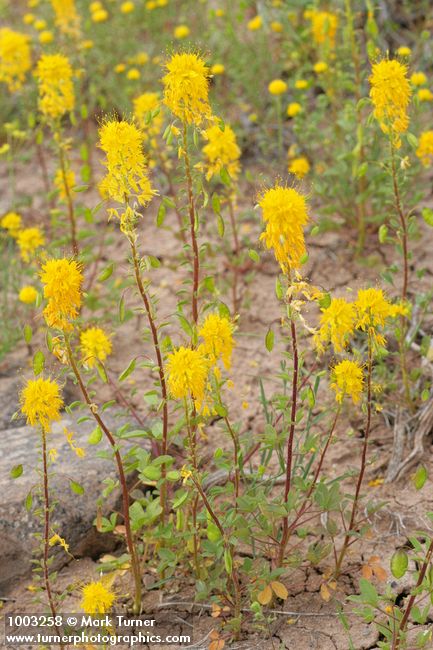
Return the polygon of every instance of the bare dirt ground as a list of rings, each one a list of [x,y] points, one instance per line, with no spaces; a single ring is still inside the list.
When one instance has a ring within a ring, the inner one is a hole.
[[[259,377],[263,378],[266,391],[270,394],[278,385],[276,374],[281,353],[286,345],[277,332],[275,349],[270,353],[265,350],[264,339],[269,323],[280,320],[281,312],[274,291],[277,268],[270,255],[263,253],[261,262],[251,269],[253,275],[241,285],[243,300],[231,375],[236,387],[228,397],[233,419],[242,418],[245,430],[254,439],[263,428],[264,419],[259,399]],[[319,569],[297,569],[285,580],[290,596],[279,608],[286,614],[276,614],[268,629],[258,629],[250,622],[247,636],[229,647],[243,649],[347,650],[348,642],[343,629],[335,614],[335,602],[325,602],[319,593],[326,567],[326,560]],[[346,568],[335,595],[343,599],[345,594],[356,593],[362,564],[372,556],[379,556],[383,567],[388,570],[390,555],[417,529],[429,525],[424,514],[432,509],[432,483],[430,478],[420,494],[407,481],[368,487],[369,497],[387,503],[372,521],[372,535],[355,546],[354,553],[347,557]],[[352,234],[346,229],[338,229],[307,241],[310,257],[307,273],[312,283],[344,295],[349,287],[354,290],[378,282],[380,274],[394,253],[391,249],[386,251],[388,261],[375,245],[375,234],[362,259],[356,261],[350,245]],[[143,609],[148,614],[154,614],[160,622],[158,632],[172,634],[194,629],[194,647],[208,647],[211,629],[219,629],[221,620],[212,618],[206,606],[192,608],[193,594],[192,580],[180,577],[165,593],[149,590],[144,597]],[[158,322],[172,317],[187,268],[179,265],[180,243],[169,230],[155,228],[154,217],[146,214],[140,227],[141,252],[159,256],[162,263],[160,268],[151,272],[152,287],[158,296]],[[343,468],[358,466],[362,440],[362,422],[352,409],[347,409],[328,459],[326,470],[331,477],[340,474]],[[109,366],[114,375],[123,370],[133,355],[151,353],[151,348],[141,335],[142,322],[132,319],[119,328],[114,339],[114,353]],[[98,562],[88,558],[83,558],[61,569],[54,589],[60,593],[66,587],[70,594],[61,607],[64,612],[78,611],[79,601],[73,586],[98,575]],[[374,420],[370,449],[372,461],[366,481],[384,477],[384,464],[389,457],[392,444],[392,430],[386,425],[383,415],[378,414]],[[417,269],[426,268],[423,280],[417,280],[417,292],[431,287],[433,272],[433,230],[420,222],[420,236],[411,244]],[[30,579],[12,586],[3,608],[3,614],[20,611],[43,611],[43,606],[33,604],[34,595],[29,589]],[[116,262],[115,273],[122,277],[128,272],[125,241],[114,229],[103,251],[104,260]],[[260,224],[251,209],[252,202],[240,208],[240,232],[245,244],[256,247]],[[377,648],[378,635],[373,629],[351,616],[351,634],[357,650]],[[202,441],[202,456],[209,460],[215,447],[229,444],[216,425],[206,431],[208,438]],[[28,363],[24,346],[20,345],[13,355],[2,362],[5,376]],[[38,181],[33,173],[31,182],[35,184],[35,198],[28,220],[45,221],[43,200],[38,196]],[[153,384],[145,372],[136,372],[132,379],[140,389],[132,399],[137,409],[142,409],[141,391]],[[209,259],[204,255],[204,267],[209,266],[210,272],[230,282],[230,271],[222,265],[216,269],[211,253]],[[209,216],[201,235],[202,242],[208,234],[214,236],[213,216]],[[17,174],[18,192],[22,181],[28,194],[29,175],[22,170]],[[128,592],[127,580],[123,576],[115,586],[121,598]],[[423,461],[432,476],[433,460],[430,446]],[[139,307],[138,299],[131,289],[127,294],[128,307]],[[309,350],[312,340],[306,333],[300,345]],[[145,572],[145,586],[153,582],[152,572]],[[162,607],[168,601],[181,601],[188,604]],[[167,224],[175,226],[175,217],[168,214]],[[0,182],[2,193],[8,180],[2,175]],[[98,201],[95,195],[89,193],[89,205]],[[255,191],[248,187],[245,195],[253,196]],[[144,644],[140,647],[169,647]],[[2,200],[2,212],[8,207]],[[313,325],[317,314],[311,313]],[[388,582],[394,580],[388,571]],[[0,393],[4,381],[0,377]],[[105,220],[102,210],[99,219]]]

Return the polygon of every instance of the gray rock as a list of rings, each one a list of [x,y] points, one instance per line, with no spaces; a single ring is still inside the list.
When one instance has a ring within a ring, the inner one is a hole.
[[[77,424],[74,418],[66,414],[61,422],[54,423],[52,432],[48,438],[48,449],[55,448],[58,453],[57,460],[50,467],[50,491],[57,502],[51,517],[53,530],[65,538],[70,547],[70,552],[77,557],[88,555],[95,558],[101,553],[114,548],[120,541],[112,535],[98,533],[93,525],[96,514],[96,502],[104,487],[102,481],[107,478],[117,479],[116,463],[110,458],[98,458],[98,452],[110,450],[104,436],[97,446],[87,444],[87,438],[96,425],[93,419]],[[16,579],[30,574],[32,553],[38,545],[32,534],[42,531],[42,522],[35,514],[26,510],[24,503],[29,492],[33,490],[35,495],[34,504],[40,503],[36,487],[42,482],[39,473],[42,466],[39,434],[35,428],[20,425],[0,431],[0,539],[0,594],[4,594]],[[108,499],[104,499],[103,514],[108,514],[120,506],[120,489],[116,487]],[[70,448],[63,431],[65,426],[74,433],[76,444],[86,450],[85,458],[79,458]],[[104,415],[104,420],[113,430],[124,424],[125,418],[108,411]],[[60,547],[52,551],[55,556],[54,568],[59,568],[71,559]],[[19,478],[13,479],[10,473],[11,468],[23,464],[24,472]],[[71,490],[71,479],[84,487],[84,494],[78,495]]]

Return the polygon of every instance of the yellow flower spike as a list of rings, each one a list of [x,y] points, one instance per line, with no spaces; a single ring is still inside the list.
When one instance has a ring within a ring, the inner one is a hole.
[[[79,264],[74,260],[69,260],[65,258],[59,259],[49,259],[43,264],[40,275],[41,282],[44,286],[44,297],[48,299],[48,303],[43,312],[46,321],[49,327],[54,327],[60,329],[70,329],[71,325],[68,321],[77,318],[82,299],[81,290],[83,280],[83,276]]]
[[[299,268],[306,253],[304,234],[304,228],[309,220],[306,198],[295,189],[282,186],[277,183],[274,187],[263,192],[258,198],[258,203],[262,210],[262,218],[267,227],[260,237],[264,242],[267,248],[273,248],[275,257],[284,273]]]
[[[362,367],[355,361],[345,359],[339,363],[332,369],[331,374],[332,381],[331,388],[336,392],[336,401],[340,404],[345,396],[349,396],[355,404],[359,402],[362,395],[364,384]]]
[[[51,55],[42,55],[38,62],[35,73],[38,80],[39,98],[39,108],[46,117],[55,119],[62,117],[65,113],[73,110],[75,102],[74,90],[72,79],[72,68],[69,61],[64,55],[57,54]]]
[[[87,614],[105,614],[111,609],[115,601],[115,595],[111,589],[106,587],[102,581],[95,581],[87,584],[82,588],[82,599],[80,603],[81,609]]]
[[[55,13],[55,23],[61,33],[67,35],[78,38],[80,34],[80,17],[77,11],[75,0],[50,0],[53,9]]]
[[[329,307],[323,308],[320,320],[320,328],[318,332],[315,336],[315,343],[319,350],[323,349],[323,344],[331,342],[336,352],[342,352],[346,347],[355,330],[357,314],[355,305],[342,298],[333,298]]]
[[[384,344],[384,338],[379,336],[376,332],[377,328],[382,328],[386,326],[386,321],[399,315],[407,315],[408,311],[406,306],[399,304],[394,305],[388,301],[382,289],[372,288],[367,289],[362,289],[358,291],[357,299],[354,304],[357,314],[356,328],[366,331],[371,330],[379,344]]]
[[[225,125],[223,131],[218,125],[214,125],[204,131],[203,134],[207,141],[207,143],[202,150],[207,159],[207,169],[206,176],[207,180],[220,173],[221,169],[225,167],[231,178],[236,179],[240,171],[240,165],[239,160],[241,151],[236,141],[236,135],[229,125]]]
[[[46,431],[50,431],[52,422],[60,420],[60,410],[64,407],[59,385],[53,380],[40,377],[34,380],[28,380],[20,395],[21,412],[27,417],[27,423],[32,426],[39,425]]]
[[[407,75],[408,70],[407,66],[396,60],[384,59],[372,65],[372,72],[369,79],[370,83],[370,97],[374,106],[374,115],[380,124],[382,129],[386,134],[390,129],[391,132],[398,135],[406,131],[409,124],[408,108],[412,91],[410,85]]]
[[[96,359],[102,362],[112,353],[112,344],[109,337],[102,328],[95,327],[91,327],[80,333],[80,344],[83,363],[89,368],[95,367]]]
[[[175,53],[165,65],[166,73],[162,80],[164,87],[164,102],[171,112],[183,122],[200,126],[204,119],[210,118],[211,110],[208,99],[209,87],[209,70],[204,61],[197,53]]]
[[[219,316],[219,314],[213,313],[207,316],[199,330],[199,334],[203,339],[203,351],[209,358],[212,364],[217,364],[221,358],[224,366],[227,371],[231,366],[231,359],[232,353],[235,343],[233,336],[234,327],[228,318]]]
[[[4,83],[7,85],[10,92],[15,92],[21,88],[26,78],[26,73],[31,69],[31,61],[30,38],[26,35],[5,27],[0,29],[0,82]]]
[[[335,48],[336,35],[338,24],[338,16],[330,12],[312,10],[308,17],[311,21],[311,28],[314,42],[318,45],[328,44],[332,49]]]
[[[140,205],[148,205],[155,193],[150,182],[143,148],[144,134],[132,123],[125,121],[107,120],[99,130],[99,146],[106,155],[105,165],[108,172],[99,185],[99,189],[103,198],[110,198],[120,203],[124,203],[126,197],[134,196]]]
[[[67,199],[68,193],[72,192],[73,188],[75,187],[76,181],[74,172],[70,169],[66,171],[64,179],[64,177],[62,169],[57,169],[54,180],[54,184],[59,193],[59,198],[64,201]]]
[[[172,397],[176,399],[181,399],[191,397],[196,403],[199,410],[204,400],[206,384],[209,371],[209,363],[203,354],[202,350],[186,348],[182,346],[168,356],[166,367],[167,379],[167,384]]]

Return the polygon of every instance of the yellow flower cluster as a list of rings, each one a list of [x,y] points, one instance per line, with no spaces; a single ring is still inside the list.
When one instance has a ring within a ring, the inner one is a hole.
[[[318,45],[326,45],[333,49],[335,48],[336,36],[338,24],[338,17],[336,14],[326,11],[317,11],[313,10],[306,15],[311,20],[311,29],[314,42]]]
[[[305,156],[301,156],[293,159],[289,161],[288,172],[294,174],[297,178],[301,179],[305,177],[309,173],[310,169],[310,165],[308,160]]]
[[[370,97],[374,106],[374,116],[379,122],[382,129],[385,133],[390,132],[395,138],[396,146],[400,145],[398,135],[406,131],[409,124],[408,108],[411,96],[411,87],[407,75],[408,70],[407,65],[403,64],[396,60],[383,59],[372,66],[372,73],[369,79],[371,87],[370,92]]]
[[[14,212],[9,212],[3,216],[0,222],[1,227],[8,231],[8,233],[11,237],[16,238],[21,228],[22,220],[21,216]]]
[[[224,166],[232,178],[236,179],[239,173],[240,169],[239,159],[242,152],[236,142],[236,135],[229,125],[224,125],[224,129],[218,125],[213,125],[203,132],[208,144],[203,147],[203,152],[207,159],[207,168],[206,177],[208,180],[219,173]]]
[[[36,250],[45,244],[44,236],[41,230],[37,227],[31,227],[17,231],[16,239],[20,252],[21,257],[24,262],[28,263]]]
[[[77,38],[80,36],[80,17],[76,9],[75,0],[51,0],[51,4],[55,14],[55,23],[61,33]]]
[[[106,587],[102,581],[97,581],[86,584],[82,589],[82,599],[80,605],[81,609],[88,615],[95,615],[107,613],[111,608],[115,601],[115,595],[110,588]]]
[[[25,81],[26,74],[31,67],[31,53],[28,36],[5,27],[0,29],[0,81],[6,84],[11,92],[19,90]]]
[[[83,362],[87,367],[91,368],[95,366],[96,360],[103,362],[112,351],[112,344],[110,338],[102,328],[96,327],[91,327],[80,333],[80,344]]]
[[[417,156],[425,167],[430,167],[433,162],[433,130],[422,132],[419,138],[418,147],[416,151]]]
[[[208,99],[209,87],[209,69],[203,59],[195,53],[175,53],[165,65],[167,72],[162,80],[164,87],[164,102],[171,112],[183,122],[189,124],[194,124],[198,126],[207,118],[211,117],[211,110]]]
[[[63,406],[63,402],[58,384],[50,379],[38,378],[34,380],[28,380],[20,395],[21,410],[27,419],[27,423],[33,426],[38,424],[42,427],[44,431],[50,431],[52,422],[60,419],[60,411]]]
[[[317,347],[321,352],[324,348],[324,344],[331,343],[336,352],[341,352],[345,349],[356,330],[361,330],[369,333],[378,345],[385,345],[385,339],[381,331],[385,326],[388,320],[407,313],[407,308],[401,304],[392,304],[386,297],[382,289],[370,288],[368,289],[359,289],[356,301],[352,303],[342,298],[333,298],[330,305],[322,310],[319,329],[314,338]]]
[[[233,337],[234,327],[228,318],[212,313],[207,316],[199,329],[199,335],[203,338],[203,342],[196,348],[192,349],[181,346],[168,356],[166,367],[168,389],[175,399],[192,398],[198,411],[202,408],[208,383],[209,372],[213,369],[217,378],[220,374],[217,365],[220,359],[226,369],[230,369],[232,352],[235,344]]]
[[[105,198],[110,198],[120,203],[125,203],[131,197],[135,197],[139,204],[146,205],[155,193],[150,182],[143,147],[144,135],[134,124],[126,121],[111,120],[104,123],[99,130],[99,146],[106,155],[105,165],[108,172],[99,185],[101,195]]]
[[[161,132],[163,124],[163,116],[161,110],[159,93],[153,92],[146,92],[137,97],[133,100],[134,116],[139,126],[143,133],[143,141],[148,142],[150,138],[157,136]]]
[[[38,62],[36,71],[39,87],[39,107],[42,113],[48,118],[56,119],[61,117],[66,113],[73,110],[75,101],[73,84],[72,79],[72,68],[69,61],[65,56],[58,54],[51,55],[43,55]]]
[[[354,403],[358,403],[361,399],[363,388],[363,371],[361,366],[355,361],[345,359],[336,365],[332,370],[331,376],[332,378],[331,388],[336,392],[336,401],[341,403],[345,395],[351,397]]]
[[[83,276],[79,264],[74,260],[69,260],[65,258],[59,259],[50,259],[43,265],[40,275],[41,280],[44,287],[44,296],[49,301],[43,312],[48,326],[63,330],[67,330],[72,328],[69,320],[76,318],[82,301],[81,288],[83,280]]]
[[[276,259],[279,263],[283,272],[287,273],[292,269],[298,269],[301,265],[306,252],[304,236],[304,229],[309,220],[306,198],[295,189],[282,186],[277,183],[273,188],[267,190],[259,196],[258,203],[262,210],[262,218],[266,225],[265,231],[261,234],[260,239],[264,241],[267,248],[273,248]]]

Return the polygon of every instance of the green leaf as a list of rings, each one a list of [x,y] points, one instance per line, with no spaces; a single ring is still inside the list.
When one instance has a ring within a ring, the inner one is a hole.
[[[369,581],[364,578],[360,578],[359,584],[360,588],[361,594],[365,602],[373,606],[377,605],[379,601],[379,597],[375,588]]]
[[[33,504],[33,499],[32,492],[29,492],[26,497],[24,504],[27,511],[28,512],[30,512],[31,509]]]
[[[164,203],[165,202],[161,202],[160,207],[159,205],[156,221],[157,226],[160,227],[163,225],[166,214],[166,207]]]
[[[104,366],[103,363],[96,359],[95,362],[96,369],[98,373],[99,376],[104,383],[108,383],[108,379],[106,371]]]
[[[20,464],[13,467],[10,472],[10,476],[15,479],[20,477],[23,473],[23,466],[24,465]]]
[[[226,186],[230,186],[231,182],[231,179],[229,174],[226,168],[222,167],[220,171],[220,176],[222,183],[226,185]]]
[[[257,251],[253,249],[249,249],[248,254],[250,258],[251,259],[255,262],[259,262],[260,261],[260,257]]]
[[[101,441],[103,433],[101,427],[100,429],[99,424],[90,434],[87,441],[89,445],[97,445]]]
[[[111,263],[102,271],[98,277],[98,282],[103,282],[109,278],[112,274],[114,269],[114,265],[115,264]]]
[[[409,132],[406,135],[408,143],[413,149],[417,149],[418,147],[418,138],[413,134]]]
[[[273,350],[274,344],[274,338],[275,338],[273,330],[269,328],[266,335],[265,340],[265,344],[266,348],[269,352]]]
[[[45,363],[45,357],[42,351],[38,350],[35,354],[33,358],[33,369],[35,376],[37,376],[43,371]]]
[[[433,210],[430,208],[423,208],[422,211],[422,216],[426,224],[432,227],[433,227]]]
[[[405,574],[407,570],[408,566],[408,556],[406,552],[402,549],[397,549],[394,553],[391,559],[390,565],[393,576],[397,579],[402,578]]]
[[[317,302],[319,302],[319,306],[323,309],[327,309],[331,304],[331,296],[329,293],[325,293],[322,298]]]
[[[219,236],[222,237],[224,236],[225,229],[225,225],[223,217],[219,214],[217,216],[217,223]]]
[[[379,241],[381,244],[385,243],[388,235],[388,229],[386,225],[384,224],[382,224],[379,229],[378,233],[378,237]]]
[[[219,196],[216,194],[215,193],[212,197],[212,207],[215,214],[219,215],[221,211],[221,208]]]
[[[70,481],[70,487],[73,492],[78,495],[83,495],[85,491],[82,485],[75,481],[71,480]]]
[[[161,477],[161,469],[158,467],[151,465],[149,465],[142,470],[142,475],[146,478],[152,481],[156,481],[160,479]]]
[[[121,382],[125,380],[134,370],[136,366],[136,360],[134,357],[128,365],[126,369],[120,374],[118,380]]]
[[[415,473],[411,478],[415,488],[418,490],[422,489],[428,477],[427,469],[424,465],[420,465],[417,469]]]
[[[31,329],[30,325],[26,324],[23,329],[23,334],[25,342],[28,344],[31,342],[32,338],[32,333],[33,335],[32,328]]]
[[[224,561],[226,572],[230,575],[232,572],[233,565],[233,561],[231,553],[229,549],[225,549],[224,552]]]
[[[188,496],[188,491],[183,491],[177,496],[172,505],[173,509],[176,509],[180,507],[186,500]]]

